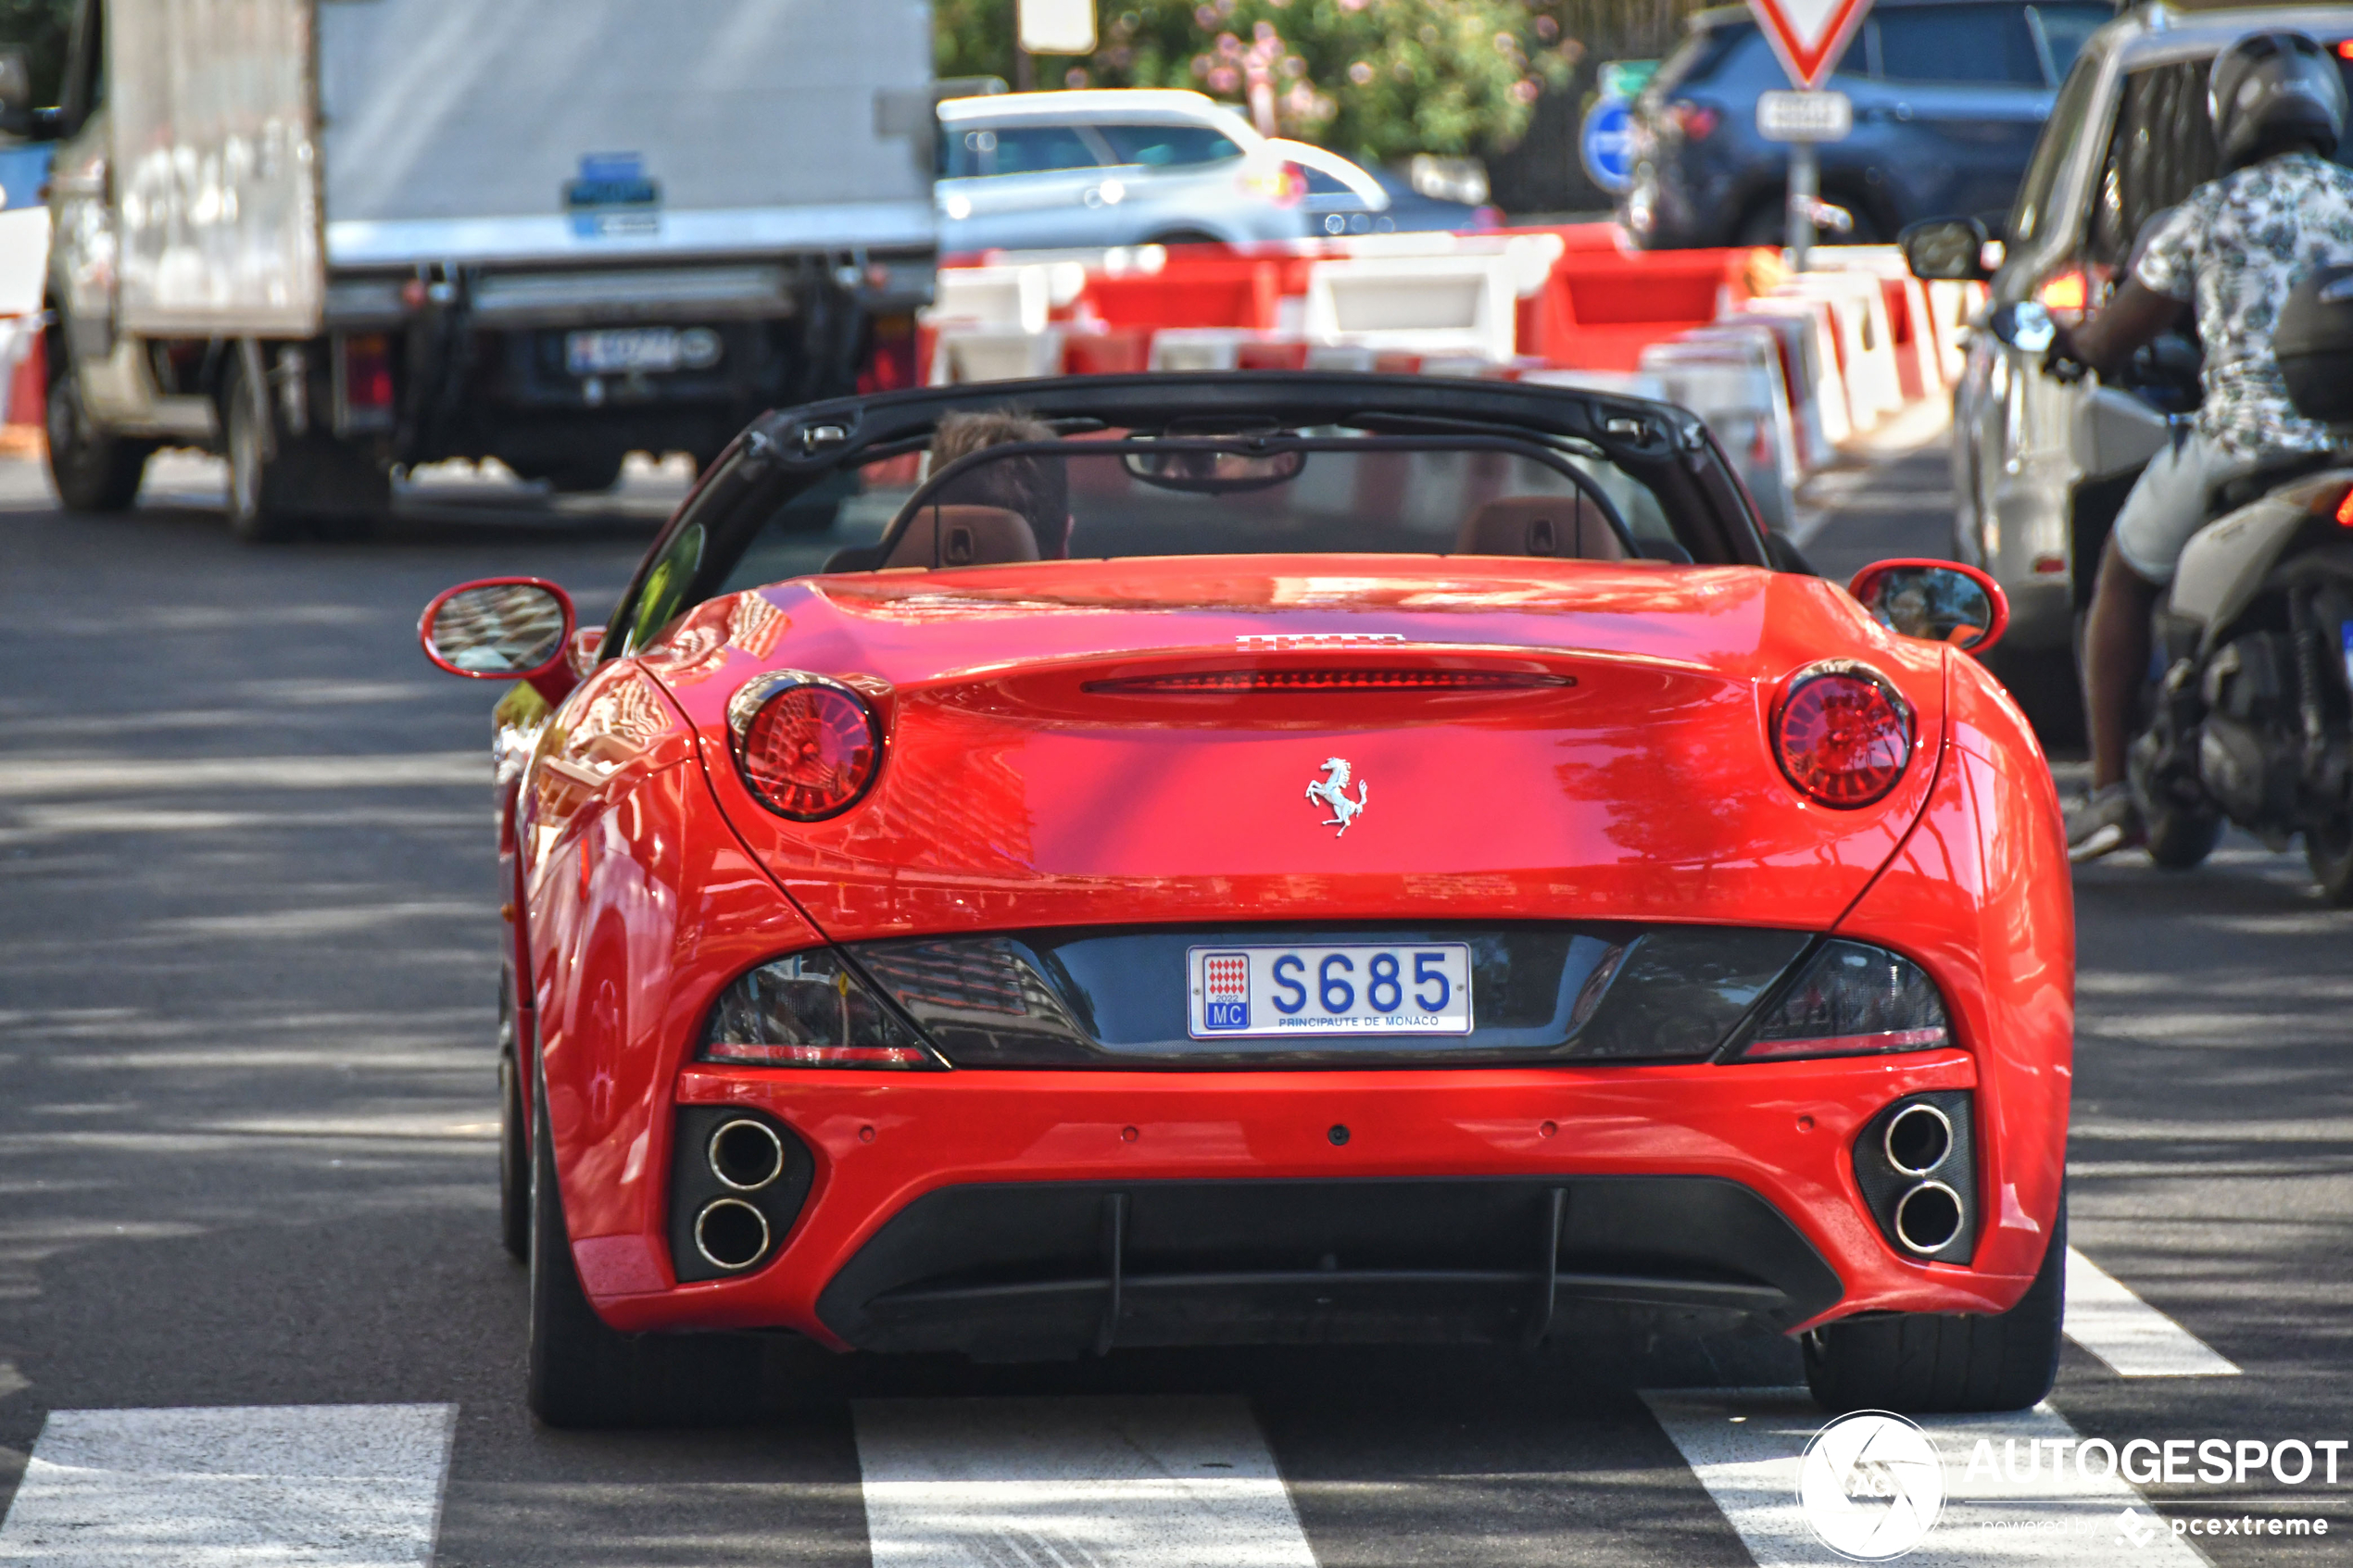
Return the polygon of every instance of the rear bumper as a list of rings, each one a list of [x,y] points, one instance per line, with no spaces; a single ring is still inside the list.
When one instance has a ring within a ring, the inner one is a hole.
[[[1957,1049],[1910,1056],[1733,1066],[1290,1073],[973,1071],[909,1075],[691,1068],[678,1080],[679,1101],[764,1111],[806,1142],[816,1168],[809,1197],[772,1261],[730,1279],[648,1289],[671,1275],[660,1236],[576,1238],[584,1280],[602,1316],[623,1331],[785,1327],[838,1348],[962,1348],[990,1355],[1076,1354],[1096,1344],[1114,1273],[1126,1305],[1114,1321],[1117,1344],[1525,1338],[1544,1292],[1565,1310],[1581,1299],[1730,1311],[1784,1331],[1858,1311],[2000,1311],[2014,1304],[2030,1281],[2051,1222],[1999,1197],[2000,1151],[1979,1147],[1975,1267],[1908,1261],[1882,1236],[1857,1185],[1851,1146],[1889,1102],[1913,1093],[1977,1088],[1975,1059]]]

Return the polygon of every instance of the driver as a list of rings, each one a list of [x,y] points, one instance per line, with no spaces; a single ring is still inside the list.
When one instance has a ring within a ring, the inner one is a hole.
[[[2216,57],[2207,99],[2222,171],[2162,217],[2112,301],[2092,320],[2057,335],[2051,353],[2113,376],[2192,305],[2204,350],[2203,397],[2193,429],[2149,462],[2122,506],[2100,562],[2088,621],[2085,654],[2093,766],[2091,796],[2068,814],[2070,858],[2081,862],[2145,841],[2142,822],[2124,780],[2127,740],[2133,700],[2147,673],[2151,613],[2187,542],[2208,520],[2208,495],[2217,485],[2294,456],[2330,450],[2328,429],[2296,415],[2271,345],[2272,323],[2294,284],[2312,268],[2353,259],[2353,173],[2328,161],[2344,132],[2347,94],[2334,60],[2309,36],[2272,30],[2241,36]]]

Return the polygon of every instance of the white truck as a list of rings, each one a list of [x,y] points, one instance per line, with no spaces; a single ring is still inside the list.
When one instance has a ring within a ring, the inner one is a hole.
[[[920,0],[81,0],[59,106],[21,103],[22,69],[0,69],[0,125],[52,143],[47,426],[53,474],[68,507],[99,512],[131,505],[149,453],[174,445],[226,454],[232,528],[257,541],[359,528],[387,506],[394,470],[442,459],[491,458],[567,492],[610,485],[630,450],[685,451],[705,465],[761,410],[785,403],[912,383],[915,310],[932,295],[936,252],[931,13]]]

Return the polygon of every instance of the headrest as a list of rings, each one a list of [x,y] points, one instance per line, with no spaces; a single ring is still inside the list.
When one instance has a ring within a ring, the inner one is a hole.
[[[1574,495],[1506,496],[1484,504],[1466,519],[1456,539],[1455,554],[1513,556],[1617,561],[1627,558],[1627,552],[1598,506],[1581,493]]]
[[[884,568],[990,565],[1039,560],[1041,555],[1033,528],[1020,513],[1000,507],[965,504],[925,505],[916,512],[887,559]]]

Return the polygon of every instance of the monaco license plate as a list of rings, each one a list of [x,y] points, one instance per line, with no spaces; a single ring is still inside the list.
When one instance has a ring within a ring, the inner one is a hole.
[[[1469,947],[1457,943],[1390,944],[1364,943],[1340,945],[1199,947],[1189,948],[1189,1033],[1193,1038],[1332,1035],[1468,1035],[1474,1026]]]
[[[569,371],[576,375],[623,373],[632,371],[668,372],[683,369],[703,369],[718,360],[721,345],[717,333],[708,328],[638,327],[571,332],[566,337],[566,361]]]

